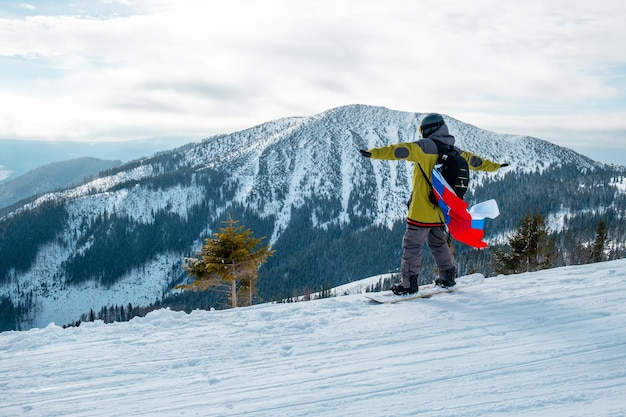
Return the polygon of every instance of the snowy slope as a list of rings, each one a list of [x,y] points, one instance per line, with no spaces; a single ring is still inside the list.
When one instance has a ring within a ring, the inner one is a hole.
[[[106,325],[96,322],[65,330],[52,324],[45,328],[0,334],[0,415],[5,416],[278,416],[554,416],[626,416],[626,259],[604,263],[487,279],[483,284],[429,299],[392,305],[373,305],[358,294],[294,304],[266,304],[232,310],[179,313],[162,310],[128,322]]]

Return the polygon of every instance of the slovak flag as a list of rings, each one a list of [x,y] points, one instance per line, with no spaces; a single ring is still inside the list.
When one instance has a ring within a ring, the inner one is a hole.
[[[495,219],[500,214],[496,201],[492,199],[475,205],[468,210],[468,205],[465,201],[458,197],[452,188],[451,188],[437,169],[433,169],[432,178],[432,185],[439,206],[443,212],[446,224],[450,233],[454,239],[470,246],[477,248],[484,248],[489,245],[483,241],[485,218]]]

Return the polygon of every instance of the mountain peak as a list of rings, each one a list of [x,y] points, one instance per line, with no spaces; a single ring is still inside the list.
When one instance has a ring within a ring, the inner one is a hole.
[[[418,128],[423,114],[357,104],[335,108],[310,117],[287,117],[227,135],[219,135],[108,170],[98,178],[77,187],[45,195],[1,218],[0,227],[6,237],[0,243],[0,301],[4,296],[15,305],[26,304],[29,315],[20,318],[23,327],[45,325],[50,321],[69,323],[90,310],[113,304],[146,305],[171,294],[171,288],[186,276],[179,266],[182,258],[194,253],[228,216],[236,218],[273,246],[277,254],[260,270],[260,294],[268,299],[330,284],[337,285],[372,274],[397,269],[401,239],[411,187],[412,164],[402,161],[375,161],[362,157],[357,150],[419,140]],[[543,210],[545,215],[554,216],[561,232],[566,221],[581,221],[591,229],[578,239],[592,240],[594,224],[582,220],[586,214],[600,208],[616,218],[623,218],[622,194],[614,179],[621,175],[572,151],[535,138],[500,134],[483,130],[443,115],[460,147],[497,162],[508,162],[512,166],[495,174],[474,174],[467,200],[497,198],[503,216],[494,222],[492,233],[502,236],[509,232],[524,210]],[[489,268],[486,256],[463,266]],[[603,194],[595,192],[599,183],[605,186]],[[597,177],[580,174],[596,170]],[[431,265],[424,264],[426,278]]]

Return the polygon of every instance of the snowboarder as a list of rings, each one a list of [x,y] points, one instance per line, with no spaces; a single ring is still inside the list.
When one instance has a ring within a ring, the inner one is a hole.
[[[438,149],[435,140],[454,147],[455,137],[450,135],[442,115],[435,113],[425,115],[418,129],[423,138],[413,142],[406,142],[367,150],[359,149],[362,156],[375,159],[388,160],[406,160],[414,163],[412,178],[412,193],[408,205],[407,225],[402,244],[403,250],[401,262],[401,282],[392,286],[392,292],[400,295],[418,293],[418,280],[422,259],[422,250],[424,243],[428,244],[439,271],[439,277],[435,280],[435,284],[442,287],[451,287],[456,285],[457,270],[452,252],[446,241],[444,217],[440,207],[433,204],[429,198],[432,171],[439,159]],[[456,148],[468,163],[470,169],[492,172],[509,165],[506,163],[500,164]],[[429,178],[424,177],[423,170]]]

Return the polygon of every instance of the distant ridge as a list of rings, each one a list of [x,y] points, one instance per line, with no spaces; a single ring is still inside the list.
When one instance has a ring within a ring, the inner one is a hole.
[[[102,171],[120,166],[123,162],[119,161],[102,160],[89,157],[83,157],[66,161],[47,164],[18,177],[6,180],[0,184],[0,209],[7,207],[23,199],[57,190],[79,185],[88,180],[95,178]]]

